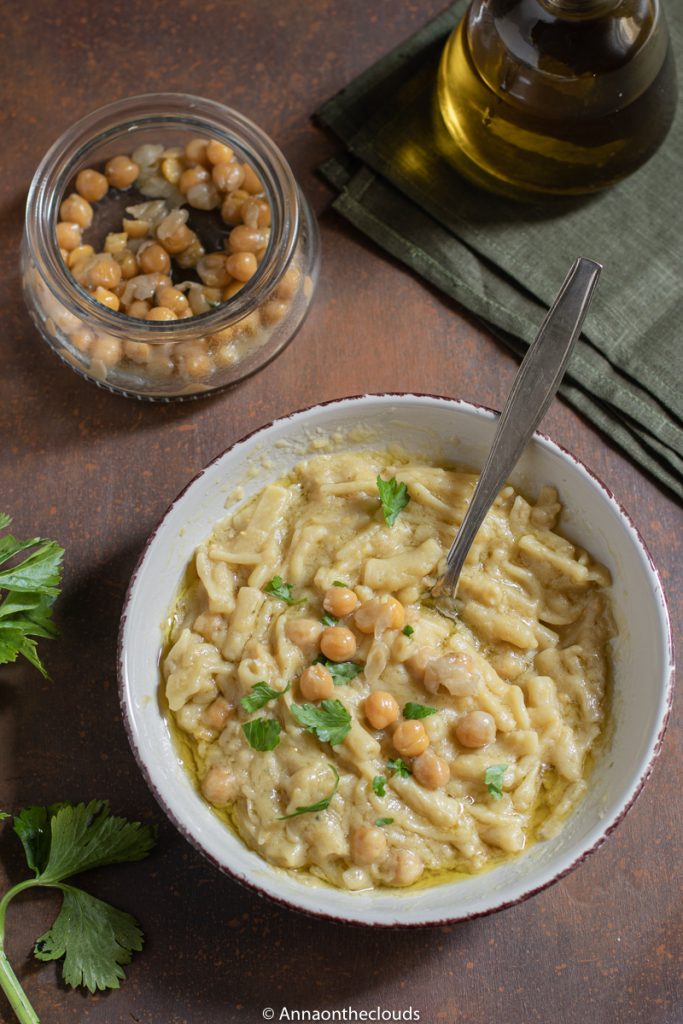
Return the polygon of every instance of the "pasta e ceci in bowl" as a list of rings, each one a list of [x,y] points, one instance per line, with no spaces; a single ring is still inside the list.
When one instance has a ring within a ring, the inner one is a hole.
[[[648,773],[663,730],[670,699],[671,650],[665,602],[656,573],[627,515],[582,465],[547,439],[536,435],[479,533],[460,582],[458,623],[443,618],[429,601],[429,588],[439,574],[494,431],[495,414],[465,403],[410,395],[353,398],[305,410],[262,429],[224,453],[200,474],[175,502],[152,537],[134,574],[120,629],[120,673],[123,707],[133,749],[155,795],[176,825],[217,866],[262,892],[299,909],[359,923],[390,925],[432,924],[490,912],[524,897],[557,879],[602,841],[630,806]]]

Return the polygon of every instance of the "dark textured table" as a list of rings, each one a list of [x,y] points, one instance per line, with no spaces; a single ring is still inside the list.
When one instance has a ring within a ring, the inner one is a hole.
[[[119,713],[115,669],[117,620],[128,578],[146,537],[172,498],[205,463],[247,431],[307,403],[361,392],[402,389],[464,397],[500,408],[515,371],[515,361],[488,333],[353,232],[329,209],[330,195],[313,170],[335,147],[310,121],[315,107],[439,10],[439,0],[396,4],[393,0],[250,0],[177,0],[173,5],[26,0],[1,20],[0,35],[4,69],[1,282],[3,296],[0,508],[13,514],[17,534],[52,536],[66,547],[64,590],[56,609],[63,636],[43,648],[53,682],[46,682],[25,663],[0,670],[0,807],[15,810],[32,803],[107,796],[118,813],[159,824],[159,847],[147,862],[99,870],[89,878],[90,890],[136,914],[148,937],[121,990],[95,997],[65,989],[54,966],[31,958],[32,943],[50,921],[58,902],[50,893],[18,899],[7,914],[7,950],[43,1022],[257,1023],[265,1007],[297,1009],[416,1010],[428,1024],[587,1024],[679,1024],[683,1020],[681,934],[681,718],[678,700],[661,756],[643,794],[610,841],[562,882],[520,906],[470,924],[415,932],[375,932],[319,922],[272,906],[215,871],[178,835],[151,798],[130,752]],[[144,405],[105,393],[79,379],[42,346],[21,302],[18,259],[24,198],[34,167],[56,135],[84,113],[117,97],[162,89],[188,91],[234,105],[278,140],[319,217],[323,249],[322,275],[313,311],[293,344],[261,373],[217,398],[168,407]],[[680,508],[565,405],[556,401],[543,424],[548,432],[594,468],[634,517],[662,573],[676,624],[683,604]],[[22,877],[24,866],[18,842],[7,827],[0,834],[0,886]],[[0,994],[0,1019],[10,1020],[10,1010]]]

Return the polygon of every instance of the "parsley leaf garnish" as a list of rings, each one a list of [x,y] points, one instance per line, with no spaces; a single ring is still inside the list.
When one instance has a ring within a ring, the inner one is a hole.
[[[14,565],[0,571],[0,664],[12,663],[21,654],[47,678],[48,674],[38,654],[36,642],[32,637],[51,639],[59,634],[52,620],[52,606],[59,592],[63,548],[53,541],[36,538],[20,541],[9,533],[0,539],[0,566],[21,552],[34,548],[32,552]],[[0,512],[0,531],[10,525],[11,517]]]
[[[402,632],[405,636],[409,637],[413,635],[414,633],[414,629],[413,627],[409,625],[405,625],[403,628]]]
[[[321,620],[322,624],[327,627],[332,627],[337,625],[339,621],[338,619],[332,616],[327,613],[323,613]]]
[[[379,827],[383,827],[391,824],[395,821],[393,817],[385,817],[383,818],[379,818],[375,820],[375,825]]]
[[[387,481],[378,476],[376,480],[385,521],[389,527],[393,526],[400,512],[409,503],[409,496],[407,492],[407,486],[404,482],[399,483],[394,477]]]
[[[271,718],[259,717],[243,724],[242,728],[252,749],[262,752],[274,750],[280,742],[281,727],[278,721]]]
[[[507,768],[507,764],[500,764],[488,767],[485,772],[484,780],[490,795],[497,800],[501,799],[503,795],[503,785],[504,773]]]
[[[263,588],[265,593],[271,594],[289,605],[294,605],[301,604],[306,602],[306,598],[294,599],[292,595],[294,585],[284,582],[281,576],[274,576]]]
[[[316,803],[310,805],[299,807],[294,811],[288,814],[279,817],[277,820],[286,820],[300,815],[306,813],[316,813],[327,809],[338,788],[340,777],[334,765],[328,762],[328,766],[334,774],[335,778],[335,782],[332,790],[329,795]]]
[[[373,778],[372,784],[372,788],[375,794],[383,798],[386,794],[385,789],[387,780],[384,776],[378,775]]]
[[[348,585],[342,581],[336,580],[332,582],[332,586],[337,587],[346,588]]]
[[[310,702],[302,705],[292,704],[290,709],[296,721],[308,731],[316,735],[321,742],[328,742],[332,745],[339,745],[351,729],[351,716],[344,706],[339,700],[324,699],[318,708]]]
[[[422,719],[437,713],[438,709],[413,702],[407,702],[403,709],[403,717],[406,719]]]
[[[334,685],[344,685],[350,682],[362,672],[362,666],[351,661],[341,662],[334,662],[321,656],[314,660],[313,664],[322,664],[331,674]]]
[[[394,774],[406,779],[408,777],[412,774],[411,770],[405,762],[400,757],[395,759],[391,759],[387,761],[387,768]]]
[[[250,693],[240,700],[240,704],[244,711],[248,713],[252,713],[260,709],[267,703],[280,697],[290,689],[292,683],[288,683],[284,690],[276,690],[270,687],[265,681],[260,681],[252,685]]]
[[[0,904],[0,983],[22,1024],[29,1024],[38,1020],[4,955],[3,947],[5,910],[12,898],[27,888],[45,886],[62,891],[62,906],[51,927],[35,942],[34,955],[44,961],[63,959],[62,976],[67,985],[87,987],[91,992],[118,987],[125,974],[123,967],[130,962],[133,953],[142,949],[143,935],[137,922],[132,916],[64,881],[72,876],[102,865],[140,860],[149,853],[156,839],[153,827],[111,816],[108,802],[95,800],[87,804],[60,803],[45,807],[35,806],[27,808],[14,817],[14,830],[22,843],[28,866],[36,876],[16,885],[5,894]]]

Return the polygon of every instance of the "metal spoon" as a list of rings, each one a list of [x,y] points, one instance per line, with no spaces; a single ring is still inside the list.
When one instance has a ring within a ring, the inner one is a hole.
[[[432,588],[431,594],[436,600],[435,608],[449,618],[457,618],[454,597],[461,571],[471,545],[488,511],[516,464],[531,436],[546,412],[563,376],[571,351],[579,334],[602,267],[598,262],[582,257],[577,259],[569,272],[555,301],[549,310],[534,341],[522,361],[498,424],[491,448],[465,515],[447,557],[447,570]]]

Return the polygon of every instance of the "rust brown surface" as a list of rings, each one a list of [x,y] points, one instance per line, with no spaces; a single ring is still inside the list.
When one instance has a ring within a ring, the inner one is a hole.
[[[466,925],[406,933],[378,933],[323,923],[279,909],[218,874],[166,822],[139,774],[121,725],[115,679],[115,640],[123,593],[143,542],[172,498],[200,467],[244,433],[300,405],[359,392],[410,389],[462,397],[501,407],[516,363],[486,332],[348,228],[329,209],[330,195],[313,170],[335,147],[309,120],[319,104],[440,9],[438,0],[398,3],[391,0],[176,1],[171,4],[24,1],[0,21],[5,90],[0,115],[5,161],[0,179],[2,324],[0,507],[14,515],[17,534],[53,536],[67,548],[64,592],[57,607],[62,636],[45,651],[53,682],[45,682],[26,665],[0,670],[0,807],[13,810],[32,803],[107,796],[118,813],[159,823],[159,849],[146,863],[102,870],[89,880],[92,891],[137,914],[148,938],[121,990],[94,998],[63,988],[54,964],[38,964],[29,954],[56,905],[50,894],[17,900],[8,914],[8,952],[43,1022],[256,1024],[264,1007],[299,1009],[414,1009],[430,1024],[679,1024],[683,1018],[681,936],[681,719],[678,699],[661,756],[643,795],[608,843],[561,883],[514,909]],[[19,293],[18,256],[24,195],[43,150],[77,117],[116,97],[159,89],[186,90],[234,105],[259,123],[280,144],[320,218],[324,261],[317,299],[303,330],[281,357],[256,376],[217,399],[167,407],[146,406],[104,393],[76,377],[43,347],[27,316]],[[557,401],[545,420],[544,429],[593,467],[631,513],[664,577],[675,625],[681,623],[681,510],[567,406]],[[7,828],[0,835],[0,888],[25,870],[17,842]],[[10,1010],[0,995],[0,1020],[10,1020]]]

